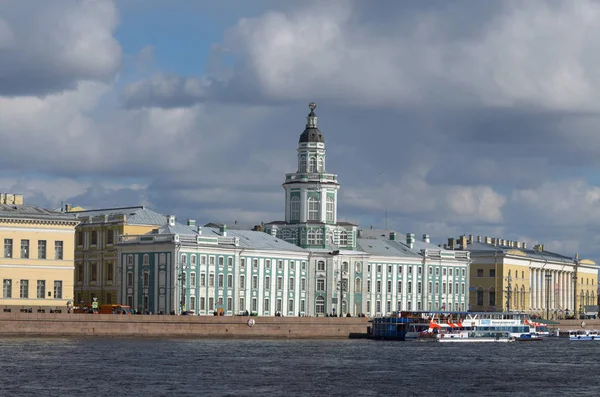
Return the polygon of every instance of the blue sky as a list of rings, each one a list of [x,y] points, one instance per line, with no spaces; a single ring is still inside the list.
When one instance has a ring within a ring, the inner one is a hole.
[[[340,175],[339,218],[378,228],[386,224],[402,233],[429,234],[436,243],[464,233],[545,244],[552,251],[600,260],[600,141],[598,137],[600,74],[597,69],[600,45],[600,3],[590,0],[485,2],[469,0],[419,2],[338,0],[301,2],[268,0],[246,1],[123,0],[118,1],[42,0],[27,4],[0,0],[0,191],[23,193],[27,202],[56,209],[62,201],[88,208],[144,204],[162,213],[209,222],[238,222],[251,224],[282,219],[284,201],[282,184],[285,173],[295,171],[297,140],[304,127],[308,103],[314,100],[327,147],[327,171]]]

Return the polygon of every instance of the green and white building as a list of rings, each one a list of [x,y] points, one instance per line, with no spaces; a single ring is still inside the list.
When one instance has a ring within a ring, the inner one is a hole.
[[[337,175],[326,172],[325,140],[317,125],[316,105],[312,102],[305,129],[299,138],[297,171],[286,175],[283,185],[285,193],[285,220],[266,223],[262,227],[263,231],[228,229],[224,224],[217,227],[196,227],[194,220],[185,225],[177,223],[174,216],[169,216],[165,225],[146,234],[120,236],[118,245],[120,276],[119,301],[142,311],[174,313],[189,311],[202,315],[213,315],[215,311],[230,314],[250,312],[260,315],[301,315],[312,316],[325,314],[383,316],[402,310],[468,310],[468,280],[469,252],[447,250],[431,244],[427,235],[419,242],[409,233],[402,242],[395,231],[359,230],[359,225],[339,221],[337,209],[339,184]]]

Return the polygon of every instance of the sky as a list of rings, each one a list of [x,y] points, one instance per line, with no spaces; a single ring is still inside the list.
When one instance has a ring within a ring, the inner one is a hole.
[[[544,244],[547,250],[600,261],[600,73],[600,1],[512,0],[491,3],[478,0],[381,1],[339,0],[326,1],[242,0],[205,1],[163,0],[31,0],[24,2],[0,0],[0,191],[24,194],[26,203],[57,209],[63,202],[88,208],[143,205],[165,214],[175,214],[180,221],[255,224],[284,219],[284,173],[296,172],[298,139],[303,130],[309,102],[314,101],[327,148],[327,171],[340,176],[338,219],[403,233],[430,234],[437,244],[464,233]]]

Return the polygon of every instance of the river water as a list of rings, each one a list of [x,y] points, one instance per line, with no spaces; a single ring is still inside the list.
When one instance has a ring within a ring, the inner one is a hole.
[[[356,340],[225,340],[194,339],[6,338],[0,340],[0,396],[293,396],[600,396],[600,380],[596,374],[600,342],[572,342],[562,339],[552,338],[539,342],[464,344],[450,344]]]

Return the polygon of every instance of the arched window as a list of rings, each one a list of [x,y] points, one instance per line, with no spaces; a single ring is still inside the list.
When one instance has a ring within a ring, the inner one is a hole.
[[[300,173],[305,173],[306,171],[306,157],[305,155],[301,155],[300,157],[299,170]]]
[[[324,297],[320,296],[316,298],[316,303],[315,312],[318,314],[324,314],[325,312],[325,301]]]
[[[324,239],[323,231],[320,229],[318,229],[315,234],[316,244],[319,245],[325,244],[324,243]]]
[[[344,246],[348,245],[348,236],[346,231],[342,231],[340,234],[339,239],[339,245]]]
[[[589,291],[586,291],[585,296],[585,304],[588,305],[590,304],[589,299]]]
[[[309,162],[309,173],[315,173],[317,172],[316,167],[317,167],[316,158],[314,157],[310,157]]]
[[[344,300],[342,302],[342,309],[340,314],[347,313],[348,309],[347,311],[347,302],[348,301]]]
[[[148,254],[144,254],[143,257],[143,265],[148,265],[149,263],[149,256]]]
[[[298,197],[292,197],[290,203],[290,217],[292,221],[299,221],[300,219],[300,202]]]
[[[484,301],[483,294],[483,289],[484,288],[480,287],[477,289],[476,296],[476,305],[479,306],[483,306]]]
[[[318,220],[319,216],[319,200],[318,200],[314,197],[310,197],[308,200],[308,220]]]
[[[360,278],[356,278],[355,281],[355,291],[356,293],[360,293],[362,290],[361,285],[361,280]]]
[[[489,303],[488,301],[489,306],[495,306],[496,304],[496,294],[494,286],[489,289]]]
[[[333,222],[334,220],[334,199],[330,197],[328,197],[326,203],[326,221],[329,222]]]
[[[319,156],[317,166],[317,171],[320,172],[324,172],[323,165],[323,158]]]
[[[308,232],[308,245],[315,245],[316,243],[316,230],[312,229],[309,229]]]
[[[521,310],[525,310],[525,288],[522,284],[520,294],[521,296],[520,300],[521,298],[520,306]]]
[[[349,271],[349,267],[348,262],[344,261],[342,264],[342,272],[348,273]]]
[[[187,264],[187,258],[186,254],[182,254],[181,257],[181,262],[183,265]]]

